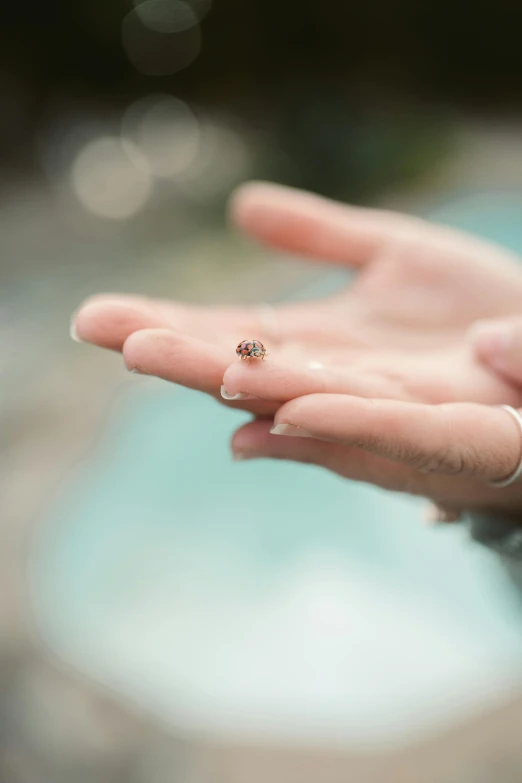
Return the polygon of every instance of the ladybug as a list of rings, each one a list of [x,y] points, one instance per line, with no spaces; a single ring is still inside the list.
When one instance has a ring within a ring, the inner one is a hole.
[[[246,358],[260,358],[264,360],[267,352],[262,343],[258,340],[242,340],[236,348],[236,353],[242,360]]]

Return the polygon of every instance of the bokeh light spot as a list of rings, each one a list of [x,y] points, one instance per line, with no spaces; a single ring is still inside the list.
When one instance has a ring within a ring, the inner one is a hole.
[[[139,167],[146,161],[147,168],[157,176],[169,178],[177,177],[191,166],[197,158],[200,147],[200,130],[198,121],[191,110],[184,102],[168,95],[151,95],[132,104],[124,115],[122,123],[122,136],[124,148],[132,159],[134,151],[138,150],[139,155],[134,164]]]
[[[119,138],[110,136],[103,136],[90,141],[80,151],[73,164],[71,174],[71,183],[76,196],[85,208],[94,214],[107,219],[120,220],[128,219],[144,207],[150,195],[152,182],[151,176],[144,165],[137,167],[134,162],[139,158],[139,150],[133,150],[132,160],[124,149]]]
[[[212,0],[184,0],[185,4],[189,6],[200,22],[209,12],[212,6]],[[149,0],[133,0],[134,6],[138,7],[145,3]]]
[[[201,45],[201,34],[197,16],[190,6],[177,0],[146,0],[127,14],[123,20],[121,32],[123,46],[130,61],[139,72],[148,75],[168,75],[181,71],[192,63],[199,54]]]
[[[168,34],[184,31],[198,24],[198,18],[190,5],[180,0],[146,0],[136,6],[136,13],[143,24],[148,28],[156,32]]]
[[[192,198],[199,201],[210,201],[228,192],[236,185],[251,175],[253,164],[251,152],[241,132],[221,120],[208,118],[200,121],[200,152],[193,162],[178,180],[180,187]]]

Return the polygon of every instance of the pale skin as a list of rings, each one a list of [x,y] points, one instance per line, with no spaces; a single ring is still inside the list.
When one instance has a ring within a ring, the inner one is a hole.
[[[522,310],[522,271],[515,257],[498,246],[400,214],[345,206],[300,192],[258,182],[241,187],[231,200],[230,217],[239,228],[268,246],[357,270],[356,282],[330,299],[278,306],[275,318],[277,329],[268,328],[261,312],[251,308],[211,308],[119,295],[100,295],[85,302],[74,317],[74,329],[79,339],[122,352],[128,368],[208,393],[226,405],[250,410],[257,417],[237,431],[232,440],[233,453],[240,459],[267,457],[318,464],[345,477],[425,496],[448,507],[522,510],[522,482],[504,489],[490,487],[487,481],[508,477],[520,460],[522,441],[516,422],[498,404],[522,407],[522,323],[515,318]],[[488,335],[499,318],[511,324],[521,340],[500,366]],[[269,361],[237,361],[234,356],[239,336],[261,340],[270,354]]]

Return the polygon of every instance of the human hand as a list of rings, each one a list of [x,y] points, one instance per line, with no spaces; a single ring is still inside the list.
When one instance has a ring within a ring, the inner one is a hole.
[[[522,274],[511,254],[465,235],[399,214],[343,206],[308,194],[267,184],[250,184],[239,189],[231,203],[231,217],[240,228],[270,246],[358,269],[355,284],[328,300],[282,305],[275,309],[275,325],[267,327],[260,311],[244,308],[209,308],[129,297],[107,295],[89,300],[78,311],[74,326],[80,339],[123,352],[128,367],[206,392],[219,399],[223,376],[240,338],[254,337],[265,341],[270,354],[269,371],[278,374],[279,384],[264,384],[277,391],[277,401],[270,393],[264,402],[241,398],[226,404],[268,414],[290,397],[321,391],[432,402],[460,400],[522,404],[522,393],[505,379],[476,361],[464,338],[467,327],[479,318],[503,317],[517,312],[522,298]],[[228,385],[233,375],[225,383],[230,397],[249,389]]]

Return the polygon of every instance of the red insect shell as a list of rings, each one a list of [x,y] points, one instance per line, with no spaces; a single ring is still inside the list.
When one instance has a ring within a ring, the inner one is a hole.
[[[259,358],[264,359],[266,354],[266,350],[261,342],[258,340],[252,339],[254,340],[244,340],[240,342],[236,349],[236,353],[241,359],[250,358]]]

